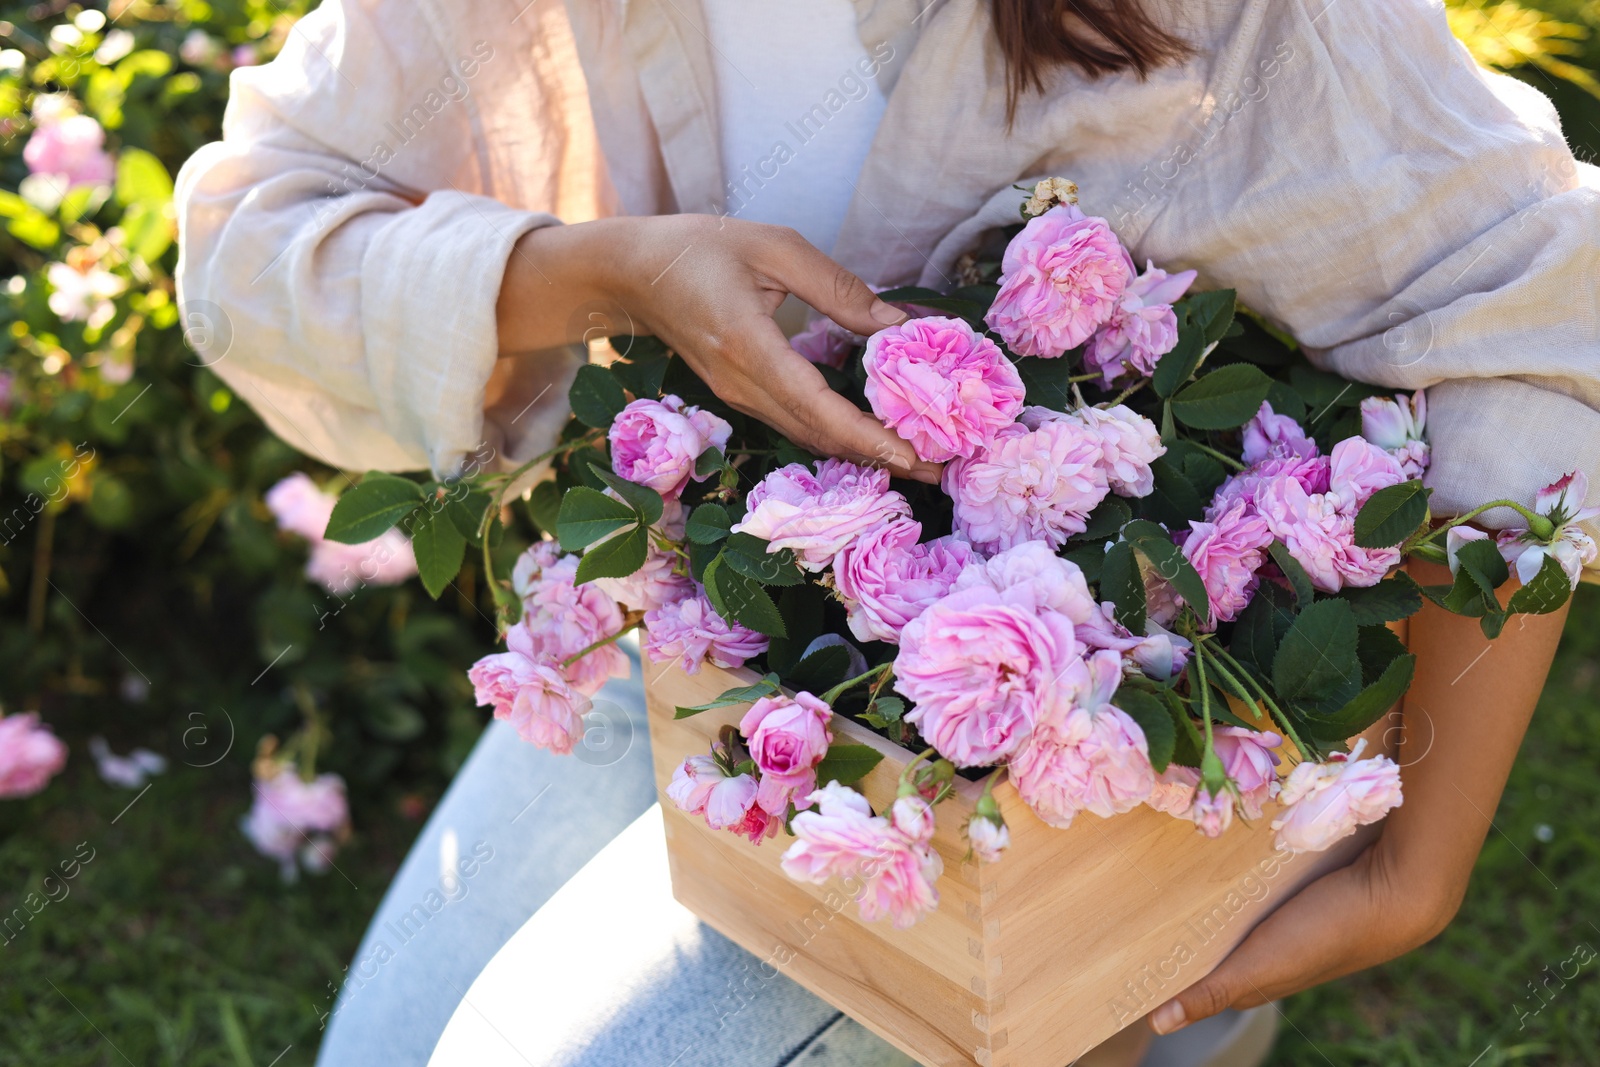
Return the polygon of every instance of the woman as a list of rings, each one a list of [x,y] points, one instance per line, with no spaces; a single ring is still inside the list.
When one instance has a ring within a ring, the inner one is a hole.
[[[236,72],[223,142],[204,148],[183,170],[181,294],[189,316],[224,315],[233,341],[213,366],[285,439],[337,467],[453,471],[469,461],[511,465],[544,450],[560,423],[577,340],[623,332],[660,334],[729,402],[811,447],[932,481],[905,444],[829,390],[773,321],[789,294],[861,334],[900,319],[862,283],[951,285],[959,256],[1017,215],[1015,183],[1064,174],[1079,182],[1084,210],[1107,217],[1138,260],[1200,270],[1199,288],[1231,287],[1347,377],[1429,393],[1433,508],[1443,515],[1501,495],[1522,499],[1571,468],[1600,477],[1600,340],[1596,330],[1600,176],[1572,160],[1548,101],[1522,83],[1476,69],[1434,4],[1413,0],[820,0],[805,5],[743,0],[325,0],[269,67]],[[515,1049],[527,1063],[867,1063],[887,1051],[780,977],[730,1012],[721,996],[747,959],[708,931],[572,941],[585,913],[561,885],[600,850],[654,799],[641,737],[620,762],[602,769],[517,748],[492,728],[398,878],[365,941],[323,1050],[325,1064],[421,1064],[482,963],[534,909],[563,954],[525,981],[544,1045]],[[1473,621],[1428,611],[1411,623],[1419,667],[1397,738],[1408,798],[1360,860],[1311,885],[1258,928],[1220,968],[1151,1013],[1162,1034],[1387,960],[1429,939],[1454,915],[1547,669],[1562,616],[1524,617],[1464,687],[1487,647]],[[472,893],[461,906],[386,939],[415,896],[434,882]],[[451,857],[480,844],[494,855],[469,886]]]

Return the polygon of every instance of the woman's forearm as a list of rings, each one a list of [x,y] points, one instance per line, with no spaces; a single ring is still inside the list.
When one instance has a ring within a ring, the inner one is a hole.
[[[1454,615],[1425,600],[1422,610],[1409,620],[1409,648],[1417,657],[1417,674],[1404,700],[1403,731],[1396,760],[1402,765],[1405,803],[1389,816],[1374,855],[1381,873],[1411,888],[1422,941],[1442,930],[1458,907],[1549,670],[1567,612],[1566,607],[1550,615],[1514,615],[1499,638],[1487,640],[1475,619]],[[1420,584],[1441,584],[1451,581],[1447,568],[1414,560],[1408,570]],[[1503,600],[1517,586],[1515,579],[1499,592]]]

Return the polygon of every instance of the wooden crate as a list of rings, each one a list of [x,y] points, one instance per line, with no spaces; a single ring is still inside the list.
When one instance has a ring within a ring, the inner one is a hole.
[[[707,667],[691,677],[674,665],[650,665],[646,689],[650,735],[675,897],[712,927],[927,1066],[1061,1067],[1208,973],[1264,916],[1314,877],[1348,862],[1371,835],[1358,835],[1326,853],[1300,856],[1275,851],[1267,817],[1246,828],[1239,820],[1220,840],[1205,839],[1189,824],[1145,807],[1107,821],[1084,813],[1064,832],[1039,822],[1007,782],[994,791],[1011,831],[1011,847],[995,865],[966,860],[961,830],[981,792],[981,784],[959,780],[957,795],[938,805],[935,844],[944,861],[938,910],[907,931],[860,920],[853,898],[838,882],[820,887],[795,882],[782,873],[778,859],[791,839],[781,835],[758,846],[677,810],[663,790],[687,755],[706,752],[724,724],[736,724],[748,705],[733,706],[674,721],[674,706],[706,704],[728,688],[757,681],[754,673]],[[879,813],[893,802],[899,777],[912,754],[841,715],[834,718],[835,740],[871,745],[887,757],[858,786]]]

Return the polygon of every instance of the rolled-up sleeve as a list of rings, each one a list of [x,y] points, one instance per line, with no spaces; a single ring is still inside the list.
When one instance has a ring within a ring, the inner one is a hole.
[[[499,358],[495,309],[507,260],[522,234],[559,221],[553,214],[511,208],[490,194],[476,120],[475,81],[485,64],[524,62],[509,41],[451,55],[418,6],[404,0],[364,3],[328,0],[296,26],[279,58],[267,66],[235,71],[222,141],[202,148],[181,170],[177,195],[181,240],[178,288],[186,323],[205,334],[200,357],[288,443],[339,468],[452,471],[485,444],[518,452],[537,451],[538,440],[507,441],[507,426],[485,425],[485,394]],[[576,368],[575,356],[565,350],[540,354],[543,372],[553,383]],[[520,423],[520,438],[553,436],[556,412],[537,411]]]

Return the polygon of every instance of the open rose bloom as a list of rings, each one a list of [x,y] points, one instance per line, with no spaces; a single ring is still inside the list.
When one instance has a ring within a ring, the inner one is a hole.
[[[1430,464],[1426,397],[1337,380],[1185,265],[1135,258],[1109,222],[1086,207],[1115,195],[1057,180],[1038,185],[998,261],[976,259],[963,288],[879,290],[913,317],[863,339],[820,319],[794,342],[829,386],[943,470],[937,485],[898,478],[874,456],[817,457],[720,401],[660,344],[637,339],[614,365],[586,369],[579,413],[552,453],[560,507],[497,591],[504,645],[471,668],[475,698],[531,743],[562,754],[576,748],[595,692],[629,665],[616,640],[636,629],[651,686],[730,672],[722,697],[675,714],[705,717],[707,747],[679,753],[665,792],[677,812],[755,844],[781,838],[783,870],[800,882],[848,884],[864,917],[906,926],[937,905],[944,855],[1007,863],[1018,818],[1070,833],[1096,833],[1102,820],[1142,819],[1170,834],[1169,815],[1205,838],[1260,832],[1292,851],[1323,851],[1403,802],[1400,768],[1356,739],[1406,694],[1415,660],[1385,627],[1432,601],[1472,614],[1492,637],[1514,613],[1555,611],[1597,554],[1586,473],[1550,471],[1523,494],[1459,516],[1439,513],[1420,480]],[[270,499],[284,529],[316,542],[329,502],[307,481],[289,480]],[[1453,566],[1455,586],[1422,590],[1398,572],[1409,555]],[[886,742],[906,749],[898,786],[875,770]],[[959,793],[978,806],[940,823],[937,806]],[[1467,521],[1510,514],[1521,521],[1492,533]]]

